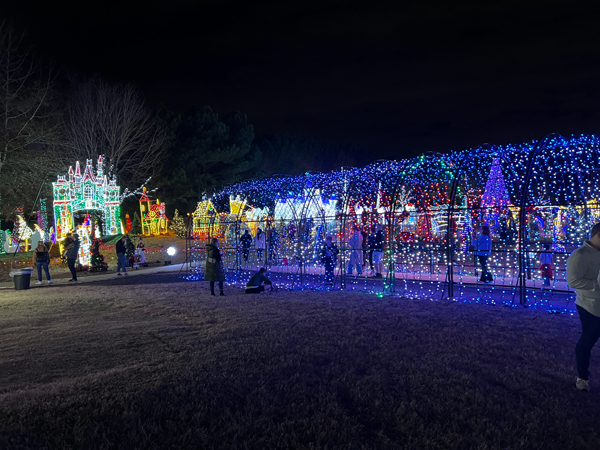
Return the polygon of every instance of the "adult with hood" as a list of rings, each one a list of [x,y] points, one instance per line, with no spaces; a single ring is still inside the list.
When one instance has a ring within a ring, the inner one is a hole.
[[[48,250],[41,239],[37,244],[37,246],[34,250],[33,255],[33,263],[36,265],[38,274],[38,280],[37,285],[42,285],[42,269],[44,270],[49,285],[53,283],[49,272],[49,268],[50,258]]]
[[[67,244],[64,255],[67,259],[68,266],[70,271],[72,275],[72,279],[68,280],[70,282],[77,282],[77,275],[75,266],[77,259],[80,246],[79,236],[77,233],[73,233],[72,237],[72,241]]]
[[[206,245],[207,252],[206,269],[205,267],[204,279],[210,282],[211,295],[215,295],[215,282],[219,283],[220,296],[225,296],[223,286],[225,279],[225,275],[222,264],[222,260],[220,251],[218,247],[220,241],[216,238],[212,238],[211,243]]]
[[[477,240],[475,244],[476,255],[478,258],[482,268],[482,272],[480,282],[487,283],[493,282],[493,277],[489,270],[488,265],[488,259],[491,254],[492,250],[492,241],[490,235],[490,230],[489,226],[485,225],[481,227],[481,234]]]

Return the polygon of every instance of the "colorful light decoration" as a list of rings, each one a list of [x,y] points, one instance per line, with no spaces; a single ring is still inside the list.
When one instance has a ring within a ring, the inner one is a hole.
[[[245,219],[266,231],[275,230],[280,238],[272,251],[274,258],[255,262],[253,268],[266,264],[284,283],[295,288],[320,288],[324,273],[317,251],[325,233],[332,234],[340,250],[335,282],[340,287],[428,297],[438,294],[456,299],[488,297],[491,302],[545,304],[558,292],[574,293],[566,284],[565,263],[570,252],[582,243],[589,229],[600,217],[600,140],[594,136],[575,136],[567,138],[553,134],[539,141],[505,146],[484,145],[478,148],[443,154],[428,153],[417,158],[397,161],[381,161],[365,167],[318,174],[247,181],[226,188],[203,201],[194,214],[194,223],[211,224],[211,236],[223,235],[226,229],[240,229]],[[384,282],[348,277],[345,272],[350,250],[347,245],[350,229],[357,225],[369,234],[377,224],[383,228],[386,241]],[[484,224],[492,229],[493,251],[489,262],[495,281],[489,285],[477,284],[479,273],[471,246]],[[222,248],[229,281],[243,283],[249,274],[240,266],[239,240],[229,240]],[[554,252],[555,277],[550,290],[541,291],[542,281],[538,260],[544,243],[550,243]],[[247,211],[261,211],[245,218],[224,212],[225,199],[237,199]],[[203,244],[198,240],[188,250],[200,262],[203,258]]]
[[[140,199],[141,226],[143,235],[146,236],[167,234],[168,230],[168,220],[165,213],[165,204],[161,203],[158,199],[154,202],[149,199],[145,186],[143,189],[143,193]]]
[[[53,183],[54,197],[54,228],[56,240],[60,242],[62,251],[62,242],[66,237],[67,233],[75,231],[74,215],[83,212],[97,211],[101,212],[103,230],[98,230],[98,234],[114,235],[123,233],[123,227],[120,218],[120,187],[116,185],[116,179],[108,180],[103,171],[103,161],[101,155],[98,160],[96,174],[93,173],[92,160],[88,160],[82,176],[78,160],[74,171],[71,165],[67,177],[59,175],[57,182]]]

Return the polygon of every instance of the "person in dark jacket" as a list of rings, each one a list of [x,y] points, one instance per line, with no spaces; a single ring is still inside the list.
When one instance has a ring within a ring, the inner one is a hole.
[[[127,250],[126,248],[127,236],[123,236],[116,244],[116,251],[118,263],[117,268],[117,275],[121,277],[121,268],[123,271],[125,276],[127,276],[126,265],[126,254]]]
[[[248,294],[259,293],[265,291],[265,285],[271,285],[271,291],[273,291],[274,287],[271,281],[265,276],[266,268],[262,268],[252,276],[248,282],[245,288],[245,293]]]
[[[246,229],[240,240],[244,260],[247,264],[248,260],[249,254],[253,239],[248,230]]]
[[[375,278],[382,278],[383,266],[383,259],[385,243],[385,239],[381,224],[376,225],[376,231],[375,238],[373,244],[373,253],[372,258],[375,271]]]
[[[33,253],[33,262],[37,268],[38,276],[39,281],[35,284],[42,285],[42,269],[44,270],[49,285],[53,283],[50,276],[49,269],[50,258],[48,250],[44,244],[43,241],[39,241]]]
[[[337,258],[339,251],[335,243],[333,243],[331,235],[327,235],[325,241],[321,247],[321,261],[324,265],[325,269],[325,284],[333,284],[334,276],[334,270]]]
[[[212,238],[211,243],[206,245],[207,253],[207,258],[204,279],[210,282],[211,295],[215,295],[215,282],[219,283],[220,296],[225,296],[224,291],[223,284],[225,280],[225,276],[222,264],[222,260],[220,251],[218,247],[219,241],[217,238]]]
[[[70,282],[77,282],[77,275],[75,265],[77,260],[80,244],[79,237],[77,233],[72,234],[72,241],[67,244],[65,251],[65,256],[66,256],[69,269],[72,275],[72,279],[68,280]]]

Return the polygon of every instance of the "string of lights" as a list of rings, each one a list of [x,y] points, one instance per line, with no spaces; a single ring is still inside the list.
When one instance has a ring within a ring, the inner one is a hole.
[[[379,161],[362,168],[345,168],[327,173],[309,173],[294,177],[280,176],[267,179],[245,181],[225,188],[200,202],[189,223],[189,277],[201,277],[204,248],[209,238],[219,238],[228,282],[245,283],[250,272],[264,266],[283,284],[295,289],[358,289],[390,294],[430,297],[438,295],[455,299],[489,297],[507,304],[548,305],[549,298],[560,293],[572,293],[566,282],[565,262],[569,254],[583,242],[590,227],[600,219],[599,207],[600,140],[592,135],[564,137],[552,134],[539,141],[499,146],[485,144],[477,148],[442,154],[428,153],[415,158],[396,161]],[[490,231],[492,250],[487,262],[493,281],[484,281],[474,245],[486,226]],[[326,284],[323,251],[326,235],[330,235],[338,250],[333,287]],[[380,278],[373,269],[374,241],[378,229],[382,232],[385,245],[383,255],[384,270]],[[542,252],[552,254],[553,277],[547,285],[540,269]],[[265,235],[265,248],[253,241],[250,248],[244,248],[241,238],[247,230],[255,241],[259,228]],[[356,266],[348,270],[351,252],[363,253],[360,274]],[[361,248],[351,248],[348,240],[356,228],[362,234]]]

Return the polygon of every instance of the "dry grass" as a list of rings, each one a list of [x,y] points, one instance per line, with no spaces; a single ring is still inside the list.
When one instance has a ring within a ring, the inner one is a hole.
[[[254,449],[599,449],[597,418],[600,396],[574,390],[573,350],[579,331],[578,318],[520,309],[390,298],[358,293],[286,292],[248,296],[231,287],[226,297],[208,297],[206,282],[179,282],[173,274],[102,281],[74,286],[60,285],[22,291],[0,291],[0,448],[82,448],[163,449],[167,448]]]

